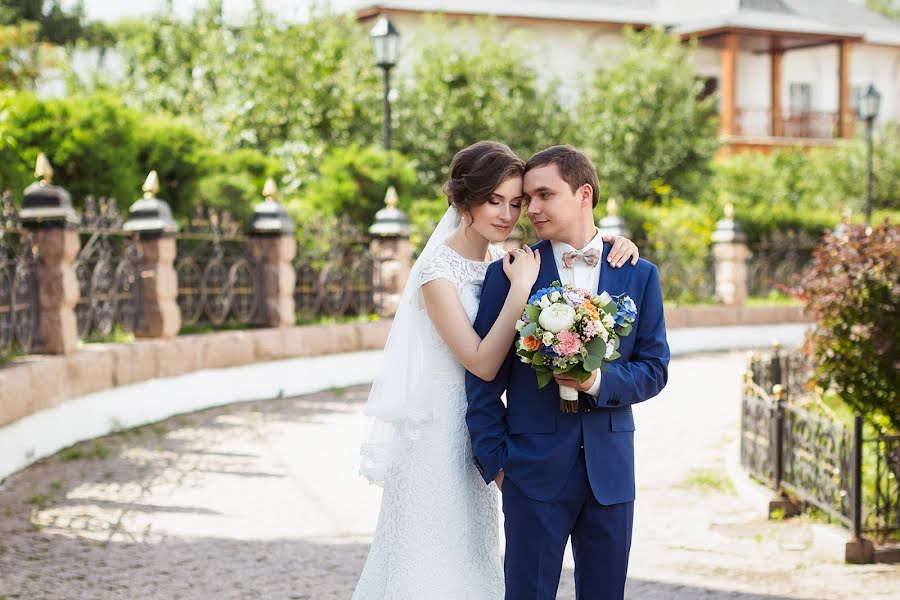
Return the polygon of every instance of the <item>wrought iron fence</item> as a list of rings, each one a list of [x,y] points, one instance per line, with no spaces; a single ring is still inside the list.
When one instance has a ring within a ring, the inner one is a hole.
[[[142,312],[142,296],[140,270],[142,260],[136,235],[123,231],[123,222],[114,199],[100,198],[96,200],[89,195],[85,200],[81,223],[78,229],[81,245],[74,267],[79,287],[79,299],[75,308],[78,336],[82,339],[95,339],[109,336],[117,326],[126,331],[133,331],[138,327]]]
[[[664,297],[668,301],[687,303],[701,302],[713,299],[715,295],[715,269],[714,258],[711,251],[700,257],[686,257],[680,256],[669,258],[654,256],[649,243],[641,247],[642,257],[657,265],[659,272],[660,282]]]
[[[369,239],[345,218],[338,222],[305,224],[301,227],[303,243],[299,245],[293,264],[296,272],[295,303],[298,319],[302,320],[324,315],[335,317],[372,314],[375,309],[375,293],[377,286],[374,260],[369,248]]]
[[[896,435],[881,435],[872,441],[872,453],[874,457],[874,478],[871,501],[875,512],[871,517],[873,529],[880,531],[896,532],[900,531],[900,434]]]
[[[194,325],[207,322],[218,326],[231,321],[241,324],[253,324],[259,321],[263,291],[262,269],[259,261],[249,250],[247,237],[241,233],[241,226],[229,212],[205,207],[197,207],[194,214],[176,236],[177,256],[175,266],[178,283],[177,300],[183,325]]]
[[[812,366],[809,360],[798,352],[789,352],[776,348],[773,352],[753,355],[749,362],[743,385],[741,431],[741,462],[753,477],[780,492],[786,492],[822,511],[859,534],[869,533],[879,538],[900,531],[900,435],[887,435],[879,431],[864,433],[862,417],[855,417],[853,426],[846,425],[818,396],[818,392],[808,385]]]
[[[37,344],[40,328],[40,313],[37,259],[35,255],[31,233],[21,228],[11,192],[6,191],[0,197],[0,360],[15,352],[29,353]]]
[[[750,247],[752,254],[748,271],[748,291],[751,296],[766,296],[778,286],[792,287],[799,283],[799,278],[803,269],[812,259],[812,252],[818,244],[817,239],[803,231],[776,231]]]

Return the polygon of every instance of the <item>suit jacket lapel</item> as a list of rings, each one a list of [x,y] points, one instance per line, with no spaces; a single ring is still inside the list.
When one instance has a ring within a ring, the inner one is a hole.
[[[632,271],[630,264],[623,265],[622,267],[614,268],[608,264],[606,259],[612,245],[604,242],[601,260],[601,271],[597,293],[601,294],[605,291],[614,296],[624,293],[629,278]]]
[[[543,240],[537,244],[533,248],[540,251],[541,257],[541,265],[538,277],[532,291],[549,286],[552,281],[561,281],[560,276],[551,244],[548,240]]]

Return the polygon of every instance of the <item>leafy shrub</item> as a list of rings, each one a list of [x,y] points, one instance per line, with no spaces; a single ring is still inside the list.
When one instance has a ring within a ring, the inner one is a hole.
[[[900,227],[886,222],[868,232],[863,226],[850,226],[845,235],[830,235],[814,254],[814,260],[803,277],[799,292],[816,323],[814,330],[807,337],[805,349],[816,361],[816,376],[820,385],[834,390],[843,401],[875,424],[900,430],[900,369],[897,364],[900,352]]]

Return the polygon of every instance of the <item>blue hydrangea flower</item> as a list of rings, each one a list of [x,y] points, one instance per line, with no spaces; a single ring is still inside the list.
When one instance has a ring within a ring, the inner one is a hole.
[[[625,324],[634,322],[637,315],[637,310],[634,302],[628,295],[624,294],[613,299],[616,301],[617,311],[615,317],[616,324],[620,326]]]
[[[533,304],[534,302],[539,300],[546,295],[555,291],[559,292],[562,295],[565,291],[563,287],[557,286],[551,286],[539,290],[534,293],[528,300],[528,304]]]

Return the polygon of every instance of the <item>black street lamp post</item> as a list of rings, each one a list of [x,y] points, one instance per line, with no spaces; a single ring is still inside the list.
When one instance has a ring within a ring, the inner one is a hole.
[[[877,117],[879,112],[881,95],[871,83],[864,94],[859,98],[858,105],[858,117],[866,121],[867,141],[867,177],[866,200],[865,208],[867,225],[871,225],[872,201],[873,171],[873,129],[874,121]]]
[[[397,64],[399,52],[399,34],[391,21],[385,16],[381,16],[372,29],[370,33],[376,64],[383,69],[384,89],[384,150],[391,150],[391,110],[389,94],[390,90],[390,70]]]

